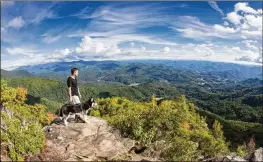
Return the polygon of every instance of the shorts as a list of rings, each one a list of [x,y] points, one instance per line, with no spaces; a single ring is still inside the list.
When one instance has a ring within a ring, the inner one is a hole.
[[[73,104],[77,104],[81,103],[79,97],[79,96],[74,95],[73,97],[72,95],[72,99],[71,103]]]

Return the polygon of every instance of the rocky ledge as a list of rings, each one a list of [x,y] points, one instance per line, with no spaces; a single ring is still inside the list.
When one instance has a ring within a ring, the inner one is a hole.
[[[156,161],[157,159],[153,158],[145,157],[135,153],[134,149],[136,142],[128,138],[121,137],[119,131],[109,126],[105,120],[90,116],[88,118],[89,123],[70,123],[67,127],[63,125],[53,124],[50,126],[44,127],[43,129],[46,135],[46,142],[44,150],[38,155],[33,156],[25,158],[28,161],[81,161],[114,160],[149,161]]]

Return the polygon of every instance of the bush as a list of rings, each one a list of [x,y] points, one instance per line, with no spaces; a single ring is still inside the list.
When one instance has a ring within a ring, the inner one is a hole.
[[[50,112],[47,113],[48,117],[48,124],[50,124],[56,117],[56,115]]]
[[[241,145],[238,146],[236,151],[238,156],[243,157],[243,158],[247,155],[246,148],[246,144],[244,143],[245,144]]]
[[[26,98],[26,89],[20,88],[9,88],[4,80],[1,80],[1,99],[0,103],[4,105],[5,112],[1,112],[1,144],[6,145],[8,149],[8,153],[10,158],[15,161],[19,161],[23,160],[24,156],[37,153],[43,148],[44,144],[45,137],[43,132],[41,128],[45,125],[48,124],[48,120],[47,116],[46,109],[43,105],[38,104],[34,105],[29,105],[25,104]]]
[[[187,102],[184,96],[183,96],[178,99],[173,101],[169,100],[163,101],[158,106],[154,98],[153,98],[151,102],[139,102],[131,101],[125,98],[116,97],[103,99],[98,100],[98,108],[92,110],[91,114],[102,117],[121,131],[122,135],[135,139],[142,145],[149,146],[157,141],[164,140],[167,142],[166,147],[161,150],[163,157],[167,160],[197,160],[198,156],[201,155],[213,157],[222,154],[228,153],[228,145],[225,141],[222,130],[222,127],[219,122],[216,123],[213,130],[209,130],[204,118],[200,117],[195,111],[193,104]]]

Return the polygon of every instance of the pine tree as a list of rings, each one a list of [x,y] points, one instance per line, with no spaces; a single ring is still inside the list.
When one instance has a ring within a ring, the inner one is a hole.
[[[222,138],[223,137],[223,133],[221,124],[216,120],[215,121],[213,125],[213,133],[216,139],[217,138]]]

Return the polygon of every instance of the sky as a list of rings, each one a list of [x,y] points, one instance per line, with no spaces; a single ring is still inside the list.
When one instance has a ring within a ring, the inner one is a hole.
[[[178,1],[170,2],[62,2],[11,2],[1,1],[1,69],[11,70],[20,66],[41,64],[52,62],[87,60],[135,60],[139,59],[176,60],[204,60],[222,62],[229,62],[250,65],[262,65],[262,2],[222,2],[206,1],[194,2],[182,2]]]

